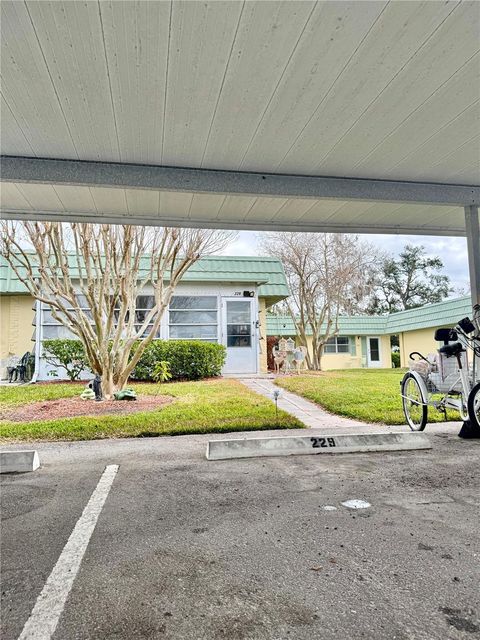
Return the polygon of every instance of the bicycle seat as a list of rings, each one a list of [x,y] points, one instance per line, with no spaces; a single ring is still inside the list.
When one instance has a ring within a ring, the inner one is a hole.
[[[454,343],[445,345],[439,348],[439,352],[443,354],[447,357],[455,356],[456,355],[463,351],[463,346],[460,342],[456,342]]]

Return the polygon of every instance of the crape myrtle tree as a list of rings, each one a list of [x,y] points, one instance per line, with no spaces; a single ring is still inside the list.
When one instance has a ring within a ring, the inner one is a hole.
[[[164,313],[178,283],[189,267],[202,257],[222,250],[234,235],[230,233],[209,230],[78,223],[2,221],[1,226],[2,234],[1,253],[32,296],[50,307],[53,318],[63,325],[81,341],[91,370],[101,376],[106,398],[125,387],[129,377],[146,348],[156,336]],[[154,297],[152,308],[139,318],[135,312],[137,297],[147,292]]]
[[[340,315],[358,313],[362,311],[371,291],[378,267],[379,257],[377,250],[368,243],[360,241],[357,236],[344,234],[279,232],[267,234],[262,243],[264,250],[270,255],[278,258],[282,262],[288,282],[291,295],[284,303],[294,323],[299,342],[302,346],[308,346],[307,336],[311,335],[312,347],[307,356],[307,364],[310,369],[320,370],[324,346],[330,338],[338,334]]]

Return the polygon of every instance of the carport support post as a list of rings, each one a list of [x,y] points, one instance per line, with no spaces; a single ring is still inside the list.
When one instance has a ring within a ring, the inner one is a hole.
[[[478,205],[465,207],[465,221],[467,241],[469,267],[470,285],[471,290],[472,306],[480,303],[480,226]]]
[[[469,269],[472,307],[480,303],[480,224],[478,206],[465,206],[465,222],[467,242]],[[479,381],[480,358],[474,354],[474,379]]]

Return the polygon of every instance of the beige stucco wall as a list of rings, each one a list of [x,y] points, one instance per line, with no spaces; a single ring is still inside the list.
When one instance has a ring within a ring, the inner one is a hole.
[[[322,370],[342,369],[351,368],[357,368],[361,367],[361,346],[360,341],[355,337],[356,352],[355,356],[349,353],[324,353],[322,357],[322,363],[321,361]],[[309,349],[311,349],[311,338],[309,338]]]
[[[348,353],[324,353],[322,360],[322,369],[326,370],[356,368],[366,367],[367,360],[366,355],[362,351],[362,340],[358,335],[355,339],[355,355]],[[380,338],[381,364],[381,368],[391,368],[391,359],[390,336],[371,336]],[[312,340],[310,336],[307,338],[308,344],[307,344],[310,354],[312,351]]]
[[[401,365],[403,367],[408,367],[409,355],[412,351],[417,351],[425,355],[436,352],[439,345],[434,339],[435,328],[430,328],[406,332],[399,334],[399,338]]]
[[[33,350],[34,344],[31,339],[34,331],[32,323],[34,319],[34,309],[33,311],[34,300],[29,296],[11,295],[13,296],[2,295],[0,298],[0,376],[2,379],[6,377],[6,368],[8,360],[12,355],[21,356],[26,352]]]
[[[258,302],[259,318],[259,359],[260,371],[265,373],[268,371],[267,366],[267,333],[266,306],[266,302],[264,298],[259,298]]]
[[[382,368],[392,368],[391,351],[391,346],[390,335],[384,335],[380,337],[381,359],[382,364]]]

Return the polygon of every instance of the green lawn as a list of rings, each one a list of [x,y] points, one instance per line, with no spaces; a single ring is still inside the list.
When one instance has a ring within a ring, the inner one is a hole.
[[[402,409],[400,393],[400,383],[405,371],[400,369],[352,369],[350,370],[338,370],[315,374],[277,378],[276,383],[287,390],[298,394],[320,405],[332,413],[363,421],[393,425],[406,424]],[[437,422],[445,420],[438,411],[429,408],[428,417],[429,422]],[[451,411],[449,418],[453,420],[459,420],[458,415]]]
[[[64,418],[55,420],[22,423],[9,421],[0,421],[0,440],[85,440],[90,439],[207,433],[219,433],[233,431],[248,431],[268,429],[302,428],[303,424],[285,412],[279,411],[277,425],[274,404],[267,399],[252,392],[235,380],[218,379],[205,381],[174,383],[161,385],[149,384],[132,384],[138,394],[159,394],[173,396],[174,402],[160,409],[135,414]],[[36,384],[23,387],[0,387],[0,408],[42,400],[51,400],[79,395],[84,385],[66,384]]]

